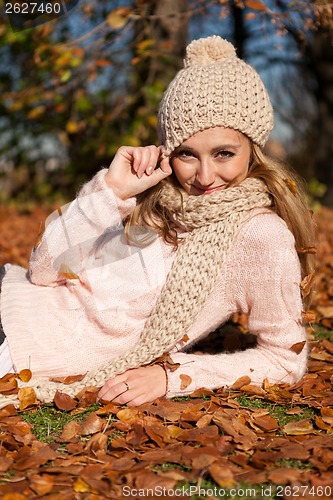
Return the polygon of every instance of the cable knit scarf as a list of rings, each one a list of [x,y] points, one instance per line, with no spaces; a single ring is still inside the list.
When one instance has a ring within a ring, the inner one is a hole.
[[[186,229],[189,233],[179,247],[172,267],[159,297],[146,323],[139,341],[130,351],[93,371],[87,373],[83,380],[69,385],[53,382],[45,377],[34,377],[27,383],[19,383],[20,387],[26,386],[34,388],[37,398],[43,402],[51,402],[57,390],[74,396],[87,385],[101,387],[109,379],[129,369],[150,363],[171,349],[186,333],[203,307],[219,277],[231,245],[242,223],[251,209],[271,206],[271,200],[266,185],[258,179],[247,178],[240,185],[200,196],[180,195],[179,191],[166,182],[159,200],[161,205],[171,212],[176,225]],[[11,402],[18,403],[15,396],[0,396],[0,407]]]

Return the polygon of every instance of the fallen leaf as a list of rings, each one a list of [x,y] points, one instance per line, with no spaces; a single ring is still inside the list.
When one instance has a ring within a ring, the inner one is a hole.
[[[232,487],[235,483],[234,475],[231,469],[227,467],[219,465],[220,464],[213,463],[209,468],[209,472],[214,481],[222,488],[228,488]]]
[[[38,402],[34,389],[31,387],[25,387],[18,390],[18,398],[20,402],[20,409],[21,411],[25,410],[25,409],[35,405],[39,403]]]
[[[243,376],[239,378],[238,378],[231,387],[232,390],[237,390],[241,389],[244,385],[249,385],[251,382],[251,380],[249,376]]]
[[[30,487],[36,494],[41,495],[45,495],[51,492],[53,488],[55,479],[53,475],[49,474],[33,474],[29,476],[30,482]]]
[[[26,383],[27,382],[29,382],[32,377],[32,373],[30,369],[24,369],[19,372],[18,376],[20,379],[22,381]]]
[[[180,390],[184,390],[191,384],[192,380],[193,379],[189,376],[185,374],[180,374],[179,377],[181,380]]]
[[[88,417],[82,424],[81,429],[81,435],[87,435],[96,433],[101,431],[105,426],[105,421],[101,418],[97,416],[95,412],[92,412]]]
[[[282,429],[285,434],[290,435],[305,435],[313,433],[313,426],[310,420],[306,419],[302,419],[304,420],[295,421],[287,423]]]
[[[11,391],[16,389],[18,385],[16,379],[15,374],[8,374],[6,375],[0,379],[0,393],[3,394],[7,394]]]
[[[294,352],[298,355],[301,353],[304,348],[306,344],[306,341],[302,341],[294,344],[290,347],[290,350]]]
[[[328,407],[324,407],[320,410],[323,421],[331,426],[333,426],[333,409]]]
[[[54,377],[49,379],[53,382],[55,382],[62,383],[68,385],[78,381],[82,381],[85,376],[86,375],[72,375],[74,376],[58,377]]]
[[[302,314],[303,319],[305,323],[315,323],[317,320],[317,314],[316,312],[312,310],[307,310],[309,311],[303,311]]]
[[[315,270],[308,275],[304,277],[300,284],[301,291],[302,297],[303,299],[308,296],[310,292],[312,287],[314,286],[316,279],[317,275]]]
[[[61,409],[59,410],[64,410],[69,411],[73,409],[77,406],[77,401],[76,401],[70,396],[64,393],[58,391],[57,390],[53,400],[57,408]]]

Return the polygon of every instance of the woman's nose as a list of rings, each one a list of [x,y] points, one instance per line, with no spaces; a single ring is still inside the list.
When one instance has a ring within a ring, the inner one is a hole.
[[[196,177],[201,186],[208,186],[214,183],[215,179],[215,169],[214,167],[209,161],[205,160],[201,160],[199,164]]]

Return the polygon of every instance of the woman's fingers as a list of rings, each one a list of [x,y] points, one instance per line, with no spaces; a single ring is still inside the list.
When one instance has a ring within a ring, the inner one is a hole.
[[[98,394],[99,399],[105,401],[113,401],[122,404],[131,404],[133,407],[146,402],[152,401],[158,397],[163,396],[166,390],[166,375],[164,369],[158,365],[151,366],[128,370],[122,374],[118,375],[112,379],[108,380]]]
[[[139,194],[157,184],[163,179],[172,173],[168,158],[164,158],[163,154],[164,148],[152,145],[145,147],[139,147],[123,146],[119,148],[106,174],[106,182],[113,190],[116,195],[123,200]]]
[[[155,146],[148,146],[143,148],[137,148],[133,153],[133,168],[139,178],[142,178],[143,174],[151,175],[155,169],[158,163],[160,155],[159,149]]]

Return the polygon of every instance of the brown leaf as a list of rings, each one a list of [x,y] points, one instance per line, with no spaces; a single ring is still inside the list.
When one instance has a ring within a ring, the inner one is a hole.
[[[229,488],[233,486],[235,484],[234,475],[231,469],[227,467],[214,463],[209,467],[209,472],[215,482],[222,488]]]
[[[62,383],[68,385],[78,381],[80,381],[86,376],[84,375],[74,375],[70,376],[62,377],[57,377],[51,378],[49,379],[53,382]]]
[[[320,314],[325,318],[333,318],[333,306],[317,306],[317,309]]]
[[[30,455],[21,457],[13,464],[13,468],[17,470],[22,471],[35,468],[45,464],[49,461],[54,460],[58,457],[57,453],[50,448],[47,444],[39,442],[35,442],[36,444],[35,448],[29,448]]]
[[[254,416],[252,420],[253,424],[263,431],[267,432],[271,432],[276,430],[279,429],[279,425],[277,421],[272,417],[268,415],[262,415],[264,416],[255,417]]]
[[[317,316],[316,312],[312,310],[307,310],[309,311],[303,311],[302,314],[303,319],[305,323],[315,323],[317,320]]]
[[[333,409],[328,407],[324,407],[320,409],[321,413],[321,414],[323,421],[331,426],[333,426]]]
[[[333,354],[333,343],[326,339],[323,339],[322,341],[322,345],[325,349],[325,350],[331,354]]]
[[[193,379],[189,376],[185,374],[180,374],[179,376],[181,380],[180,390],[184,390],[185,389],[191,384],[192,380]]]
[[[54,476],[50,474],[33,474],[29,476],[30,482],[30,487],[36,494],[41,495],[45,495],[51,492],[53,488],[54,482]]]
[[[243,377],[238,378],[231,387],[232,390],[237,390],[241,389],[244,385],[248,385],[252,382],[251,381],[250,377],[246,376],[241,376]]]
[[[16,379],[15,374],[8,374],[6,375],[0,379],[0,393],[3,394],[7,394],[11,391],[16,389],[18,385]]]
[[[315,271],[312,271],[310,274],[304,277],[300,284],[301,291],[302,297],[303,299],[308,296],[311,290],[311,289],[314,285],[317,275]]]
[[[301,474],[298,470],[290,468],[279,468],[269,473],[268,477],[270,481],[271,481],[275,484],[281,485],[290,484],[296,484],[299,480]]]
[[[88,417],[81,427],[81,435],[87,435],[96,433],[101,431],[105,425],[105,421],[101,418],[97,416],[95,412],[92,412]]]
[[[317,248],[313,246],[309,246],[311,247],[302,247],[297,249],[297,252],[302,254],[305,253],[316,254],[317,252]]]
[[[20,379],[22,381],[26,383],[27,382],[29,382],[32,377],[32,373],[30,369],[24,369],[19,372],[18,376]]]
[[[295,197],[297,193],[297,188],[296,184],[294,180],[290,178],[285,178],[287,179],[283,179],[286,184],[288,188]],[[265,10],[267,10],[267,8],[265,5]]]
[[[69,411],[73,409],[77,406],[77,402],[70,396],[64,393],[58,391],[57,390],[53,400],[55,404],[60,410],[64,410]]]
[[[313,432],[313,427],[311,421],[307,419],[302,419],[304,420],[295,421],[287,423],[282,429],[285,434],[290,435],[303,435],[312,434]]]
[[[80,435],[81,427],[81,425],[77,422],[73,420],[68,422],[64,425],[62,433],[59,439],[57,439],[61,442],[68,442],[72,440],[75,437]]]
[[[265,4],[258,0],[245,0],[245,2],[246,6],[254,10],[261,11],[267,11],[269,10],[267,6]]]
[[[133,408],[126,408],[124,409],[120,409],[116,414],[118,419],[124,422],[131,424],[137,421],[138,418],[141,414],[141,412]]]
[[[266,393],[261,387],[249,384],[250,385],[246,385],[242,386],[241,390],[246,393],[251,395],[260,396],[265,396],[266,394]]]
[[[25,409],[34,405],[38,404],[38,402],[34,389],[31,387],[25,387],[18,390],[18,398],[20,402],[20,409],[21,411]]]
[[[301,353],[304,348],[305,344],[306,346],[306,341],[302,341],[294,344],[290,347],[290,350],[294,352],[298,355]]]

